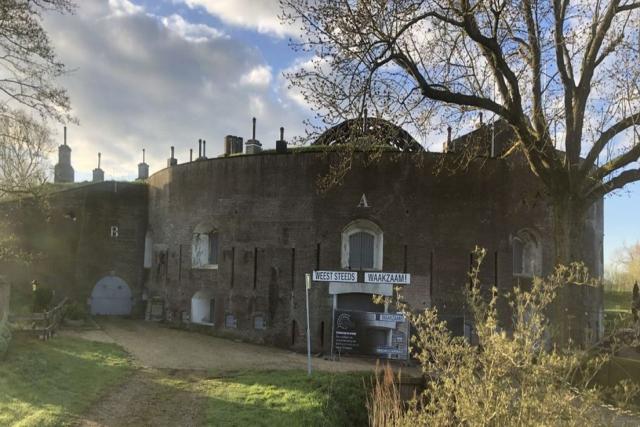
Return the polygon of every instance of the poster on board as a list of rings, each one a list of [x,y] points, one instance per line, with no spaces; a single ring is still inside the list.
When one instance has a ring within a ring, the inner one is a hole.
[[[342,310],[334,310],[334,348],[337,354],[355,354],[368,355],[391,359],[407,360],[409,356],[409,323],[404,315],[400,313],[388,313]]]

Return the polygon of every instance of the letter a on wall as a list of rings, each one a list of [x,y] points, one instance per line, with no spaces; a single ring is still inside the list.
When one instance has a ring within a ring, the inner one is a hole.
[[[360,207],[366,208],[370,207],[367,200],[366,195],[363,193],[359,203],[357,207],[362,208]]]

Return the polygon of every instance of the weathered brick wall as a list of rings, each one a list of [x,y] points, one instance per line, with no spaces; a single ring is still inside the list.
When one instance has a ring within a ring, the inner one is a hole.
[[[10,291],[10,285],[3,276],[0,276],[0,322],[5,318],[3,317],[9,313]]]
[[[368,219],[379,225],[384,233],[383,270],[412,273],[412,284],[406,287],[405,295],[414,308],[421,308],[432,303],[438,306],[444,317],[462,315],[461,292],[466,284],[471,252],[477,244],[487,249],[482,278],[485,283],[510,288],[513,284],[511,239],[522,228],[535,229],[542,238],[543,271],[549,272],[553,265],[550,210],[536,179],[521,160],[486,159],[473,165],[469,170],[452,175],[433,175],[440,155],[427,153],[417,162],[415,156],[387,153],[382,161],[367,165],[357,160],[340,186],[324,194],[317,193],[317,177],[327,172],[331,157],[318,153],[266,154],[213,159],[175,166],[156,173],[149,180],[149,228],[155,248],[154,263],[148,274],[147,286],[150,294],[163,296],[178,319],[181,312],[189,313],[191,298],[199,289],[209,289],[215,296],[215,331],[252,340],[297,348],[305,346],[304,273],[317,269],[341,270],[341,230],[354,219]],[[191,269],[191,242],[193,230],[200,223],[213,223],[220,233],[220,258],[217,270]],[[327,350],[330,342],[331,298],[324,284],[316,284],[311,292],[311,326],[315,349]],[[224,328],[224,318],[229,312],[236,316],[238,328]],[[253,329],[254,315],[265,316],[267,330]],[[357,207],[363,193],[367,196],[370,208]],[[159,252],[167,250],[168,254],[164,264],[158,264]],[[257,261],[254,282],[254,256],[257,252]]]
[[[3,210],[11,212],[10,218],[16,235],[27,250],[37,257],[29,266],[19,265],[6,265],[7,275],[16,286],[31,288],[29,284],[34,278],[44,286],[55,289],[57,297],[66,296],[84,304],[90,296],[96,282],[101,278],[112,273],[122,278],[132,289],[134,298],[140,298],[143,271],[142,264],[147,217],[147,202],[148,192],[145,184],[132,183],[105,182],[78,186],[50,194],[43,205],[36,207],[30,199],[4,206]],[[118,237],[111,237],[111,226],[118,227]]]

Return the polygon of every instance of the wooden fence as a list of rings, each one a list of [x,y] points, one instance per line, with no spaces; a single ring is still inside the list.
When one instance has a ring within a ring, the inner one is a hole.
[[[36,313],[25,315],[9,315],[9,321],[14,332],[28,332],[36,334],[41,340],[47,340],[53,336],[61,323],[69,300],[65,298],[51,310],[41,313]]]

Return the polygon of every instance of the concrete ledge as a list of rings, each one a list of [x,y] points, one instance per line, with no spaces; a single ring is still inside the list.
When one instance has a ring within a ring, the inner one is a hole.
[[[334,295],[348,293],[355,293],[374,294],[386,296],[393,296],[393,284],[381,284],[357,283],[329,282],[329,294]]]

